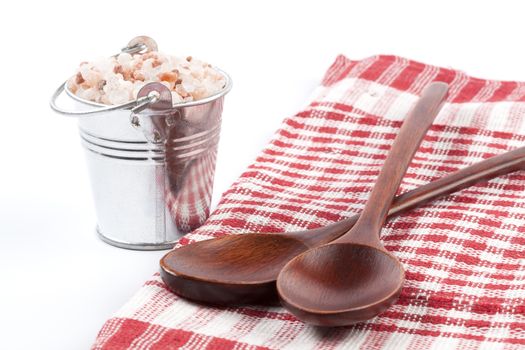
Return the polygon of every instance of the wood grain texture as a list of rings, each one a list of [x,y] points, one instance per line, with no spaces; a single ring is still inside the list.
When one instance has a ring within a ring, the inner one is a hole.
[[[361,215],[352,229],[331,243],[306,251],[286,264],[279,274],[276,285],[282,305],[303,321],[311,324],[323,326],[343,326],[366,320],[373,317],[386,309],[396,300],[401,291],[405,273],[402,264],[384,248],[379,238],[380,232],[386,218],[393,199],[414,155],[436,116],[448,91],[448,85],[444,83],[431,83],[423,92],[421,97],[404,122],[394,142]]]

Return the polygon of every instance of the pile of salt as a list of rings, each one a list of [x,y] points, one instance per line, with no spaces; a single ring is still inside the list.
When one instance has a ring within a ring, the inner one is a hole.
[[[189,57],[183,58],[164,54],[157,52],[148,52],[148,53],[131,55],[126,53],[92,62],[82,62],[76,73],[68,82],[68,89],[79,97],[87,100],[110,105],[125,103],[136,99],[139,91],[145,84],[152,82],[160,82],[169,88],[172,93],[173,103],[177,103],[198,100],[216,94],[224,88],[226,83],[225,77],[210,65],[202,61]]]

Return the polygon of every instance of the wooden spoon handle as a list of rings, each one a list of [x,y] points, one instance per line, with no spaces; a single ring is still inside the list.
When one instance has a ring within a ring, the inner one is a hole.
[[[522,147],[490,158],[457,171],[440,179],[427,184],[398,196],[394,200],[388,212],[388,217],[396,216],[414,208],[423,205],[428,202],[469,187],[479,182],[492,179],[506,174],[525,169],[525,147]],[[352,228],[359,218],[359,214],[326,226],[315,229],[309,230],[309,234],[305,237],[303,231],[297,233],[308,246],[312,247],[333,241]],[[286,234],[295,237],[296,231]]]
[[[424,204],[438,197],[445,196],[471,186],[480,181],[489,180],[495,177],[525,169],[525,146],[514,150],[485,160],[451,174],[445,177],[396,197],[396,198],[388,214],[389,216],[398,215],[402,213]]]
[[[340,243],[349,242],[368,244],[377,244],[380,230],[384,223],[396,192],[414,156],[427,132],[437,115],[448,92],[448,84],[440,82],[435,82],[427,86],[416,104],[405,120],[391,148],[360,217],[352,230],[336,240]]]

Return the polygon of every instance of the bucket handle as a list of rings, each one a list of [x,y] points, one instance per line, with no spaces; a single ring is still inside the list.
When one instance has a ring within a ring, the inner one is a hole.
[[[60,95],[64,92],[67,81],[60,85],[52,96],[50,102],[50,107],[56,112],[63,115],[76,117],[96,115],[96,114],[113,111],[126,109],[130,109],[134,111],[142,110],[146,106],[157,101],[159,97],[159,95],[153,92],[147,95],[148,96],[141,97],[133,101],[117,105],[113,105],[99,108],[91,110],[81,111],[75,111],[67,110],[63,109],[56,104],[56,101]]]

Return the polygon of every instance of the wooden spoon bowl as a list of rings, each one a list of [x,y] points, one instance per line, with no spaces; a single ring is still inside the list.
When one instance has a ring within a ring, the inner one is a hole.
[[[221,305],[230,304],[243,304],[255,302],[275,303],[278,301],[275,291],[275,283],[276,277],[284,265],[293,258],[310,248],[301,241],[285,235],[269,234],[245,234],[241,235],[232,235],[214,239],[197,242],[174,250],[172,254],[165,255],[161,261],[161,276],[174,293],[191,300]]]
[[[397,298],[402,288],[404,277],[404,271],[403,267],[396,258],[386,251],[366,245],[356,244],[330,244],[315,249],[312,254],[302,254],[288,264],[279,277],[282,282],[278,286],[278,291],[283,305],[302,320],[313,325],[334,326],[345,324],[351,324],[367,320],[387,309]],[[309,285],[316,288],[303,288]]]

